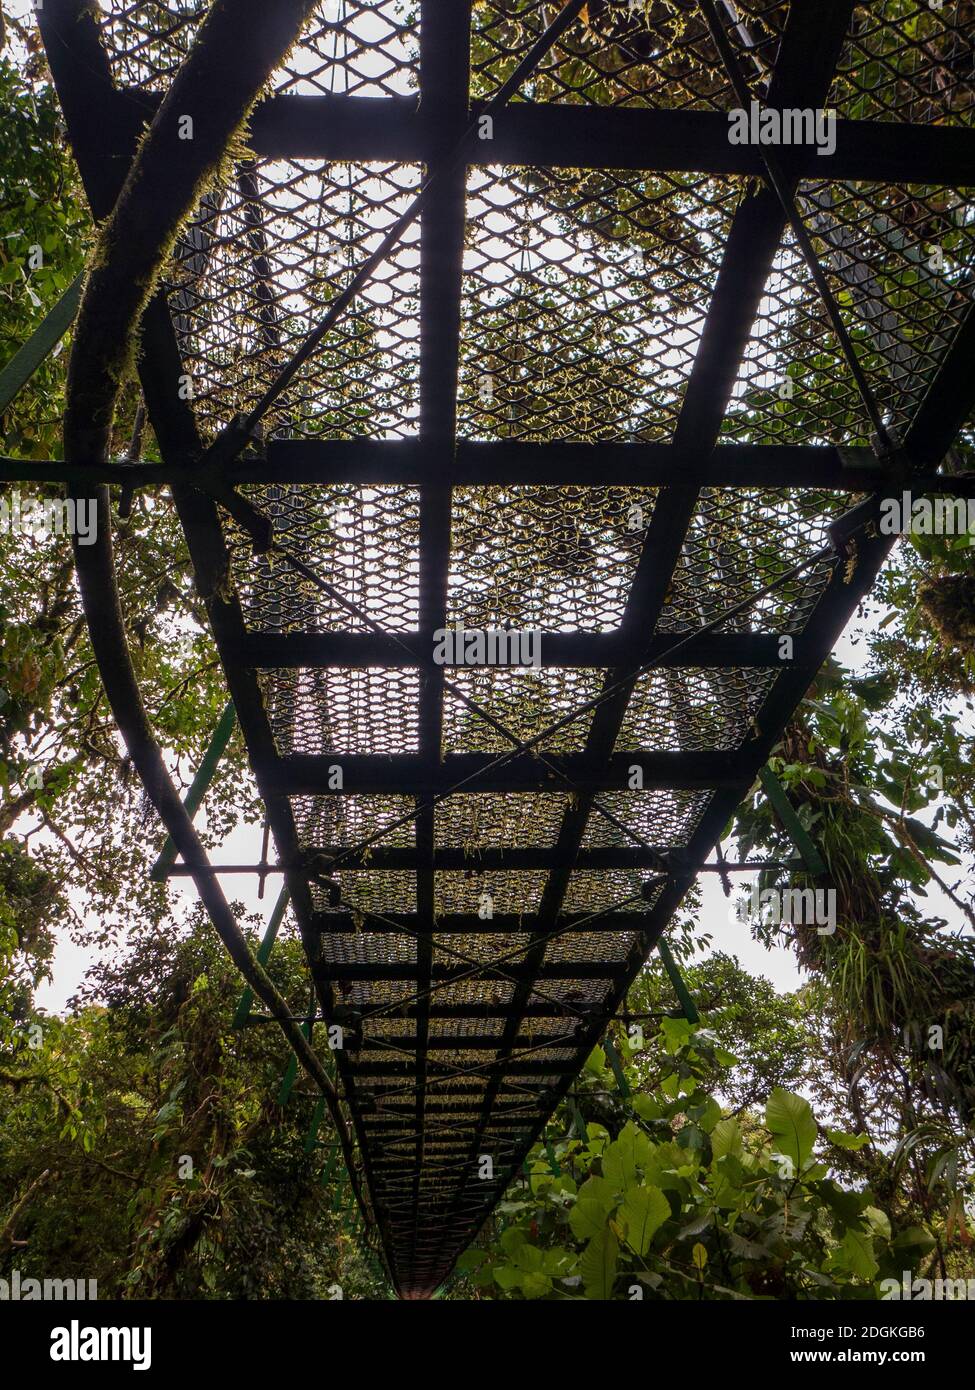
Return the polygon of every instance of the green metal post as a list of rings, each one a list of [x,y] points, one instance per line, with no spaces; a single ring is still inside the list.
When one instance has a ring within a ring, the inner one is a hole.
[[[289,894],[287,888],[282,888],[269,920],[255,958],[261,966],[266,965],[288,906]],[[253,1002],[253,993],[248,985],[243,991],[232,1022],[233,1029],[240,1029],[246,1026]]]
[[[277,1105],[282,1106],[286,1105],[297,1076],[298,1060],[296,1054],[292,1052],[290,1057],[282,1080],[277,1099]],[[306,1039],[311,1040],[311,1026],[306,1022],[301,1025],[301,1029]]]
[[[700,1017],[680,970],[665,940],[661,937],[658,941],[657,948],[667,974],[674,988],[684,1013],[685,1018],[692,1024],[698,1024]]]
[[[194,818],[212,781],[234,728],[236,717],[233,702],[228,702],[213,734],[200,766],[184,799],[184,806],[190,818]],[[151,879],[156,882],[165,882],[176,858],[176,846],[168,837],[150,873]]]
[[[75,319],[79,307],[84,276],[80,273],[23,345],[0,372],[0,411],[4,410],[33,376],[64,336]]]
[[[817,847],[802,824],[782,786],[769,767],[765,766],[759,771],[759,780],[767,798],[778,815],[783,827],[792,840],[802,859],[809,874],[817,876],[827,873],[827,867]]]
[[[324,1115],[325,1107],[325,1097],[321,1096],[316,1104],[305,1141],[304,1147],[306,1153],[311,1153],[318,1146],[317,1139],[318,1132]]]
[[[327,1161],[321,1173],[320,1182],[321,1186],[326,1186],[330,1180],[338,1159],[339,1153],[339,1145],[337,1141],[332,1147]]]
[[[620,1056],[611,1038],[607,1036],[603,1038],[603,1048],[616,1081],[619,1092],[624,1098],[630,1096],[630,1088],[625,1076]]]

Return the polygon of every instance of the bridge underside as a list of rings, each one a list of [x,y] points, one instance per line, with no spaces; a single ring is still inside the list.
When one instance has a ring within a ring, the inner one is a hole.
[[[727,113],[740,104],[697,4],[590,4],[454,171],[448,171],[382,268],[280,397],[232,475],[287,549],[325,582],[318,585],[276,555],[254,555],[247,537],[192,484],[194,460],[235,414],[252,406],[352,274],[542,31],[556,7],[535,1],[443,4],[348,0],[324,6],[253,116],[248,150],[222,186],[205,195],[144,321],[140,372],[162,458],[188,470],[174,497],[210,606],[217,642],[306,947],[322,1017],[343,1024],[348,1045],[335,1054],[338,1082],[358,1139],[362,1175],[393,1279],[404,1297],[428,1295],[470,1242],[601,1034],[883,561],[891,540],[867,527],[839,557],[825,554],[829,525],[859,501],[939,465],[971,408],[973,202],[971,27],[960,6],[747,0],[717,8],[755,98],[772,109],[836,110],[835,151],[795,145],[774,152],[897,451],[883,450],[782,200],[763,181],[762,146],[731,143]],[[194,36],[198,7],[104,0],[96,17],[78,0],[44,0],[41,30],[94,214],[109,212],[138,140]],[[435,663],[436,633],[455,626],[539,633],[537,669]]]

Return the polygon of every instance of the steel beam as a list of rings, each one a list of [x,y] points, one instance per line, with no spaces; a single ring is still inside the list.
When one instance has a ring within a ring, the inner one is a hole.
[[[709,173],[720,176],[757,177],[764,172],[760,147],[730,144],[728,116],[720,112],[614,107],[521,101],[510,106],[495,123],[494,140],[481,142],[472,152],[471,163]],[[359,96],[276,94],[258,104],[251,118],[248,145],[259,157],[354,162],[377,160],[419,164],[430,163],[440,145],[440,132],[415,95],[367,99]],[[793,171],[802,178],[920,183],[938,182],[956,187],[975,183],[975,138],[972,131],[958,127],[838,119],[836,152],[821,155],[815,147],[796,147]],[[158,95],[131,88],[125,92],[129,120],[135,130],[151,119],[161,100]],[[474,102],[471,109],[477,114],[485,103]]]

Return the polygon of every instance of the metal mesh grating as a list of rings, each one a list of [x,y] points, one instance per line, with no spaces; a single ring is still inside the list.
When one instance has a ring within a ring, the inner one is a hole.
[[[473,629],[509,625],[517,629],[545,626],[548,631],[603,631],[618,628],[653,510],[655,494],[649,489],[595,488],[458,488],[454,498],[453,537],[448,594],[448,621]]]
[[[637,176],[609,171],[486,168],[473,176],[469,192],[461,348],[460,432],[474,438],[539,439],[666,438],[671,435],[705,319],[738,191],[732,185],[696,176]]]
[[[911,423],[972,303],[975,206],[970,191],[940,187],[818,182],[801,184],[798,205],[808,231],[812,234],[842,315],[884,414],[899,431]],[[725,430],[736,438],[763,442],[817,439],[842,444],[868,441],[872,429],[850,379],[818,294],[791,234],[778,258],[753,330]]]
[[[602,674],[595,670],[550,667],[520,670],[481,667],[463,668],[452,674],[452,682],[464,696],[483,706],[518,739],[525,740],[539,734],[573,707],[596,696],[602,687]],[[444,719],[444,751],[508,752],[512,743],[448,691],[445,698]],[[540,751],[549,753],[583,749],[591,716],[585,715],[541,741]]]
[[[420,679],[415,671],[399,669],[291,668],[262,672],[261,681],[276,749],[283,755],[295,752],[315,754],[397,754],[417,749],[418,743],[417,697]]]
[[[828,522],[850,506],[850,497],[808,490],[801,493],[759,492],[743,488],[731,493],[705,489],[691,519],[659,622],[661,630],[678,633],[712,621],[756,590],[784,576],[794,565],[817,554],[826,544]],[[828,580],[829,567],[826,562],[778,588],[737,617],[722,624],[722,630],[758,630],[799,633]]]
[[[974,6],[967,0],[938,5],[916,0],[873,0],[856,6],[853,34],[840,62],[831,99],[841,113],[851,118],[922,123],[971,124],[975,94],[975,51],[973,47]]]
[[[745,737],[774,680],[774,672],[765,671],[666,670],[648,672],[640,677],[633,692],[619,736],[621,748],[642,750],[727,749],[739,746]]]
[[[313,554],[338,597],[325,594],[272,556],[255,556],[239,534],[230,538],[235,579],[249,629],[262,632],[367,631],[374,625],[390,631],[411,631],[418,622],[419,495],[417,489],[379,486],[366,489],[347,486],[305,488],[273,486],[248,488],[244,493],[274,524],[276,533],[297,556]]]
[[[692,0],[591,0],[582,23],[572,30],[541,65],[524,94],[528,100],[607,105],[647,105],[682,108],[724,108],[735,103],[718,55]],[[489,2],[478,6],[473,55],[473,89],[476,95],[492,92],[504,80],[551,19],[550,7],[541,0],[518,4]],[[731,31],[737,48],[760,74],[771,72],[788,6],[787,0],[738,0],[735,7],[739,23]]]
[[[273,89],[311,94],[341,93],[372,97],[406,94],[417,86],[417,7],[398,0],[322,0],[288,59],[271,80]],[[102,29],[116,82],[120,85],[164,92],[192,44],[208,7],[207,0],[100,0]]]
[[[392,827],[412,810],[411,798],[390,796],[344,796],[318,797],[306,796],[292,798],[292,809],[299,845],[310,848],[351,848],[367,836],[387,826],[391,827],[380,843],[401,847],[415,844],[415,826],[412,821]]]
[[[418,166],[382,163],[329,165],[316,161],[264,160],[248,162],[232,185],[210,195],[177,246],[169,293],[179,344],[192,381],[197,417],[209,433],[255,402],[359,264],[373,250],[419,188]],[[268,430],[286,437],[297,434],[333,438],[398,438],[415,433],[418,360],[418,232],[411,231],[322,349],[309,360],[268,421]]]
[[[450,797],[436,806],[434,821],[436,844],[440,847],[457,846],[470,853],[476,866],[478,851],[492,848],[512,848],[522,845],[552,846],[567,806],[567,796],[555,793],[494,795],[482,793]]]

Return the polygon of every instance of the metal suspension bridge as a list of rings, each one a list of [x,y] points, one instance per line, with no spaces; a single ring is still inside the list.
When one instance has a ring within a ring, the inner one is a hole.
[[[238,1023],[262,1000],[322,1093],[366,1225],[402,1298],[429,1297],[479,1230],[657,946],[691,1010],[663,935],[675,910],[708,861],[736,807],[758,783],[770,796],[811,872],[824,868],[766,765],[788,722],[894,543],[877,525],[879,499],[907,488],[972,496],[972,478],[939,471],[975,404],[973,286],[972,26],[958,14],[892,0],[684,0],[671,4],[350,0],[272,5],[46,0],[36,15],[87,196],[104,235],[98,262],[0,378],[0,396],[21,387],[79,310],[63,464],[2,460],[2,477],[57,482],[100,500],[104,536],[76,558],[96,654],[123,737],[170,837],[156,870],[190,875],[248,984]],[[186,803],[179,802],[143,713],[125,647],[110,545],[108,489],[170,488],[208,611],[232,702]],[[102,440],[113,403],[84,393],[102,369],[97,328],[142,249],[159,254],[160,281],[118,331],[139,330],[138,374],[160,461],[110,460]],[[268,816],[260,864],[211,865],[191,820],[236,718]],[[732,143],[728,115],[755,102],[765,111],[834,113],[836,148]],[[256,962],[222,898],[220,872],[280,873],[284,887]],[[535,633],[538,667],[435,662],[437,637],[450,629]],[[291,1011],[262,970],[289,902],[302,936],[313,994],[307,1013]]]

